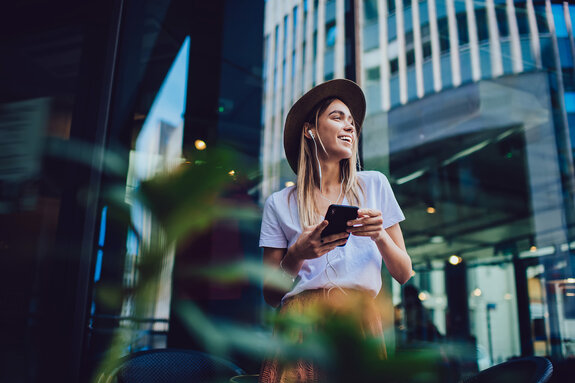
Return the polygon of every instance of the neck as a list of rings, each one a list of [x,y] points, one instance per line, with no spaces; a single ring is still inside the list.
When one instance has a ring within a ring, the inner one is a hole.
[[[324,192],[328,191],[333,188],[339,188],[342,181],[340,174],[340,167],[339,162],[321,161],[322,175],[321,184],[321,188]]]

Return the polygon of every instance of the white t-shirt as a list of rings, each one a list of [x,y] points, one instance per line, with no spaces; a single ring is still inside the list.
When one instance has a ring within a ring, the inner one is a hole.
[[[284,296],[282,300],[306,290],[337,287],[361,289],[369,291],[375,297],[381,289],[382,282],[381,277],[382,258],[375,243],[368,237],[362,237],[350,235],[346,245],[335,249],[318,258],[305,260],[300,270],[294,287]],[[293,245],[301,234],[302,230],[300,224],[295,191],[291,192],[296,186],[290,186],[269,196],[265,203],[263,214],[259,245],[260,247],[287,248]],[[382,173],[375,171],[363,171],[358,173],[358,177],[364,188],[365,198],[361,201],[360,208],[369,208],[381,210],[383,219],[383,227],[387,228],[405,219],[403,214],[396,200],[388,180]],[[342,204],[349,204],[344,197]]]

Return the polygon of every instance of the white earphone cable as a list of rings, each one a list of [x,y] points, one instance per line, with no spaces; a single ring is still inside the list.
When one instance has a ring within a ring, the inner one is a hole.
[[[336,278],[339,276],[335,268],[331,263],[329,259],[330,251],[326,255],[326,266],[324,270],[327,279],[330,285],[332,285],[328,290],[328,296],[331,291],[335,288],[339,290],[345,295],[347,295],[347,292],[330,278],[328,271],[329,267],[334,273]],[[317,161],[320,180],[320,195],[325,199],[332,203],[332,201],[323,196],[322,189],[321,190],[322,183],[322,179],[321,164],[317,152],[318,152],[317,143],[313,133],[310,129],[309,133],[314,143],[315,149],[315,156]],[[336,203],[338,202],[342,192],[342,187],[344,179],[341,180],[340,187],[340,192],[337,198]]]

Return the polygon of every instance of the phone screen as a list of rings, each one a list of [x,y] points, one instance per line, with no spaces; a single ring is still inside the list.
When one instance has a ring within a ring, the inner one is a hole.
[[[357,218],[357,212],[359,208],[357,206],[341,205],[337,205],[333,204],[329,206],[325,216],[325,219],[329,222],[325,229],[321,232],[321,237],[324,237],[333,234],[345,232],[347,228],[347,221],[352,220]]]

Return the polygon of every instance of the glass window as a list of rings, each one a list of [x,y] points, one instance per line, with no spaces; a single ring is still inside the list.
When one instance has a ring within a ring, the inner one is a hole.
[[[459,44],[461,45],[465,45],[469,43],[468,25],[467,20],[467,14],[465,13],[460,13],[456,15],[457,21],[458,32]]]
[[[423,42],[422,48],[423,56],[424,61],[432,56],[432,48],[431,43],[432,42],[428,41],[424,43]]]
[[[336,17],[336,0],[326,0],[325,5],[325,22],[328,23],[334,21]]]
[[[369,82],[379,82],[380,78],[380,68],[378,67],[372,67],[374,68],[370,68],[366,69],[366,80]]]
[[[274,53],[274,64],[276,68],[278,67],[279,43],[279,25],[276,25],[275,29],[274,30],[275,48]]]
[[[477,25],[478,42],[487,41],[489,37],[486,8],[475,8],[476,25]]]
[[[449,38],[449,31],[448,22],[447,18],[443,18],[439,20],[438,21],[438,31],[440,46],[441,53],[449,51],[450,47]]]
[[[500,37],[508,37],[509,35],[509,29],[506,10],[506,6],[504,5],[499,5],[495,7],[498,28]]]
[[[407,67],[414,65],[415,61],[415,51],[412,49],[406,52],[406,63]]]
[[[520,35],[528,35],[529,33],[529,25],[527,11],[525,5],[525,3],[514,3],[516,16],[517,19],[518,31]]]
[[[307,40],[308,16],[307,10],[304,10],[303,16],[302,33],[302,40],[305,42]]]
[[[565,15],[562,4],[551,4],[552,11],[555,27],[556,34],[558,38],[564,37],[568,37]]]
[[[421,24],[420,31],[422,41],[429,40],[430,38],[430,27],[429,23],[426,23],[422,25]]]
[[[286,15],[283,20],[283,55],[284,61],[287,56],[288,48],[288,16]]]
[[[318,0],[314,0],[313,6],[314,14],[313,20],[314,24],[313,29],[314,27],[314,31],[316,30],[318,26],[317,27],[318,20],[317,22],[318,12]]]
[[[297,39],[298,19],[298,6],[295,6],[292,13],[293,26],[292,33],[292,47],[293,51],[295,51],[297,43]]]
[[[376,22],[365,25],[363,30],[364,38],[363,47],[365,51],[376,49],[379,47],[379,23]]]
[[[335,22],[326,25],[326,48],[333,48],[335,45],[337,33],[337,30]]]
[[[364,19],[366,23],[372,22],[376,22],[378,18],[377,0],[363,0],[364,2],[363,6],[364,10]]]
[[[539,33],[549,33],[549,28],[546,16],[545,6],[535,6],[535,13],[537,25]]]
[[[388,15],[394,14],[396,9],[395,0],[389,0],[387,1],[388,11]]]
[[[393,75],[397,73],[399,69],[398,63],[398,59],[397,58],[390,61],[389,60],[390,70],[390,74]]]

